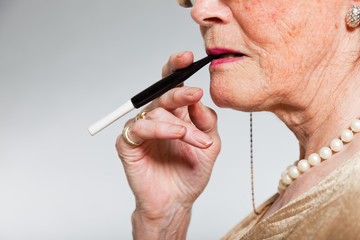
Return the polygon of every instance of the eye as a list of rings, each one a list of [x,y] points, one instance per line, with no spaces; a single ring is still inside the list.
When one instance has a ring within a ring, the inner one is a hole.
[[[186,8],[192,7],[195,3],[195,0],[177,0],[178,4],[183,7]]]

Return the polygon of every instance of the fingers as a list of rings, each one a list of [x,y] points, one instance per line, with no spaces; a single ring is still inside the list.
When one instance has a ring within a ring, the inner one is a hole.
[[[174,124],[162,121],[139,120],[135,124],[131,126],[131,131],[129,135],[130,139],[136,139],[137,141],[141,141],[157,139],[177,139],[181,138],[185,135],[186,129],[184,126]]]
[[[186,113],[190,114],[189,115],[190,119],[197,128],[206,133],[217,133],[217,116],[215,112],[211,109],[203,105],[200,101],[203,95],[203,92],[200,88],[183,86],[185,87],[176,88],[171,90],[153,102],[149,107],[151,109],[160,107],[170,111],[186,106],[188,106]]]
[[[158,107],[161,107],[167,110],[171,111],[178,108],[191,105],[197,102],[202,98],[203,94],[203,93],[202,89],[196,87],[192,87],[185,86],[172,89],[157,99],[152,102],[149,106],[150,109],[154,109]]]
[[[213,132],[217,133],[217,115],[214,110],[211,109],[211,108],[204,106],[200,101],[195,104],[189,106],[188,109],[190,118],[194,125],[200,130],[206,133],[210,133],[212,135]]]
[[[162,71],[162,77],[164,77],[179,69],[180,69],[184,68],[188,66],[193,62],[194,58],[193,53],[188,51],[185,51],[180,53],[174,54],[170,57],[167,63],[163,66]]]
[[[154,101],[151,105],[150,109],[154,109],[158,107],[162,107],[168,110],[172,110],[180,107],[187,106],[196,102],[202,97],[203,93],[201,89],[197,88],[192,88],[188,87],[182,88],[183,84],[182,87],[173,89],[164,94],[159,98]],[[162,76],[164,77],[170,74],[178,69],[184,68],[188,66],[193,62],[194,58],[193,53],[188,51],[186,51],[171,55],[168,61],[163,67],[162,72]]]
[[[213,141],[211,137],[207,134],[203,132],[198,129],[192,124],[188,122],[183,121],[164,109],[158,108],[150,112],[146,115],[146,119],[141,119],[133,123],[129,129],[127,137],[131,139],[131,141],[136,142],[141,142],[149,140],[162,139],[178,139],[191,145],[195,147],[202,148],[207,148],[211,145]],[[137,147],[135,146],[129,146],[132,147]]]
[[[185,142],[197,147],[201,148],[205,148],[209,147],[212,143],[213,141],[211,137],[207,134],[197,128],[193,123],[182,120],[162,108],[158,108],[148,113],[147,118],[148,120],[159,121],[165,121],[174,124],[180,125],[185,127],[186,129],[186,133],[181,139]]]
[[[193,146],[201,148],[208,148],[213,142],[212,137],[217,137],[217,130],[216,126],[217,118],[215,112],[201,104],[200,100],[203,95],[203,91],[199,88],[184,86],[172,89],[154,101],[145,108],[150,111],[146,116],[146,120],[142,119],[137,121],[132,120],[125,125],[131,126],[126,133],[125,139],[128,138],[133,142],[138,143],[148,140],[159,139],[179,139]],[[177,69],[183,68],[189,65],[193,62],[193,54],[190,52],[183,52],[179,54],[175,54],[170,57],[168,62],[163,68],[162,75],[164,76],[169,74]]]

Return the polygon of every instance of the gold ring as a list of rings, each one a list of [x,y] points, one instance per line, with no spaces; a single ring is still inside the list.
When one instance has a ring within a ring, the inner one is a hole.
[[[133,146],[135,147],[140,145],[144,142],[135,142],[129,138],[129,137],[128,133],[131,126],[132,125],[129,125],[125,127],[122,132],[122,135],[125,141],[132,146]]]
[[[146,115],[149,111],[150,110],[145,110],[140,112],[136,115],[135,120],[136,121],[140,119],[146,119]]]

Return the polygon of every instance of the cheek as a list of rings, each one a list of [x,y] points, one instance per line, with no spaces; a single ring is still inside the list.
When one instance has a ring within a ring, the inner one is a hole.
[[[301,33],[307,26],[310,19],[316,16],[315,10],[321,9],[321,3],[314,1],[284,0],[240,0],[235,2],[231,7],[232,8],[234,17],[249,41],[258,46],[266,48],[270,45],[286,44],[296,38],[298,38]]]
[[[274,6],[265,6],[265,2],[271,1],[248,1],[244,0],[242,6],[244,14],[238,16],[243,30],[246,34],[248,44],[259,55],[259,66],[265,73],[268,79],[267,84],[269,84],[268,88],[272,90],[274,95],[282,95],[298,87],[303,81],[303,79],[315,69],[329,52],[336,36],[336,23],[332,24],[330,20],[337,19],[336,11],[330,9],[338,9],[338,6],[320,6],[325,2],[315,1],[305,1],[303,2],[288,0],[288,4],[283,4],[282,1],[272,1]],[[319,9],[319,14],[309,11],[309,9]],[[325,35],[323,29],[327,29]]]
[[[275,42],[278,20],[279,22],[279,16],[284,16],[289,9],[289,0],[285,4],[283,0],[275,1],[253,0],[243,0],[241,1],[236,1],[232,6],[234,16],[247,37],[258,44],[269,44],[269,42]]]

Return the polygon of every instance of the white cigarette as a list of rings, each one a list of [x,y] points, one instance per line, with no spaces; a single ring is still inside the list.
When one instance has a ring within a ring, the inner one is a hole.
[[[128,100],[127,102],[114,111],[95,123],[88,128],[89,133],[93,136],[120,118],[131,111],[135,108],[132,103],[131,100]]]
[[[187,67],[176,71],[162,79],[158,81],[136,95],[120,107],[99,121],[89,127],[88,130],[92,136],[123,116],[135,108],[139,108],[152,101],[156,98],[160,96],[169,90],[177,86],[183,82],[207,64],[213,60],[219,58],[223,57],[224,54],[220,54],[218,55],[210,55],[193,63]]]

